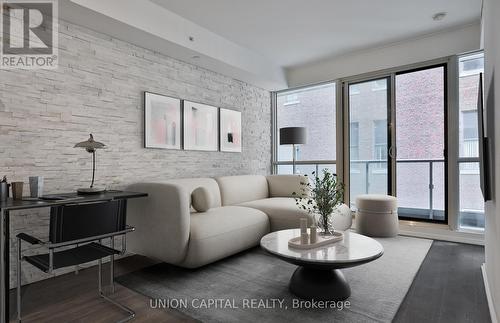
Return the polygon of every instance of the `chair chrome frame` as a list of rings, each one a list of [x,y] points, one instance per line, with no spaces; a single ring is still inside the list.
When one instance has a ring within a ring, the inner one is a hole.
[[[21,309],[21,303],[22,299],[21,290],[21,264],[24,259],[22,252],[22,246],[21,244],[23,240],[33,245],[40,245],[49,249],[49,268],[48,273],[51,274],[54,270],[54,250],[58,248],[92,242],[99,242],[102,246],[102,240],[108,238],[110,239],[110,247],[114,250],[114,240],[115,236],[122,236],[122,247],[119,255],[125,254],[126,250],[126,234],[135,230],[135,228],[127,225],[126,226],[125,230],[115,232],[81,239],[58,243],[53,243],[41,240],[37,238],[24,233],[17,234],[17,286],[16,290],[17,294],[17,321],[22,322]],[[98,295],[105,300],[128,313],[127,317],[116,322],[121,323],[129,321],[135,317],[135,312],[126,306],[114,300],[104,293],[102,283],[102,257],[96,261],[98,261]],[[110,257],[110,286],[111,294],[115,294],[114,275],[114,253]]]

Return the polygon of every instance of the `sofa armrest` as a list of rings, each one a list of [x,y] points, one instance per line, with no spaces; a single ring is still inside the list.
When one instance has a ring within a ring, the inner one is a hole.
[[[127,223],[136,228],[135,232],[129,235],[128,242],[128,249],[132,252],[173,264],[181,263],[186,256],[189,239],[190,227],[190,194],[181,186],[169,183],[138,183],[130,185],[126,188],[127,190],[148,193],[148,197],[144,198],[129,200],[127,210]]]

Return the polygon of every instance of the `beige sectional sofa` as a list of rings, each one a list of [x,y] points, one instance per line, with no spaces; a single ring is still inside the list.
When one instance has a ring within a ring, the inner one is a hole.
[[[131,200],[128,206],[128,223],[136,228],[136,232],[128,236],[128,249],[132,252],[184,267],[196,268],[258,245],[261,238],[270,231],[299,227],[300,217],[308,217],[295,204],[292,193],[300,191],[300,183],[304,178],[298,175],[273,175],[267,176],[252,175],[200,178],[180,179],[149,183],[139,183],[128,186],[127,190],[145,192],[149,194],[147,198]],[[191,202],[192,191],[200,187],[205,188],[208,195],[209,209],[204,212],[199,212],[194,209]]]

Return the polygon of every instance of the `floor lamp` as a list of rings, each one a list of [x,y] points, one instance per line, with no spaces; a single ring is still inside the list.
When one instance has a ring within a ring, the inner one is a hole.
[[[285,128],[280,128],[279,133],[280,131],[280,145],[292,145],[293,153],[293,174],[296,174],[296,152],[295,145],[302,144],[306,144],[306,127],[287,127]]]

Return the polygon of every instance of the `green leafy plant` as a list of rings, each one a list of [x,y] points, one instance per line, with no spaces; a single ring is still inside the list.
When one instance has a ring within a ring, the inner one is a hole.
[[[300,192],[293,192],[296,204],[300,209],[305,211],[315,219],[319,215],[319,221],[318,225],[323,229],[324,233],[332,233],[333,229],[329,225],[332,213],[338,205],[343,204],[344,192],[344,184],[339,181],[336,174],[332,173],[327,169],[323,169],[323,177],[319,177],[315,172],[311,172],[314,177],[312,184],[306,174],[304,180],[300,182]]]

